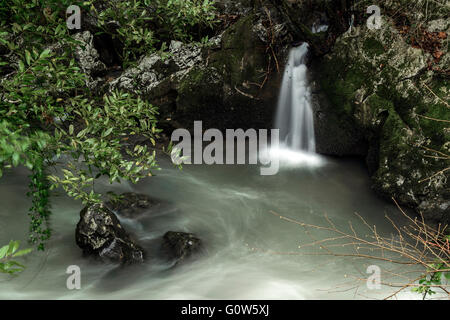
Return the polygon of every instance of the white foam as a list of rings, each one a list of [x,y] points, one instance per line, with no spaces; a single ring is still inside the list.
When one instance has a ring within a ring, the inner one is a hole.
[[[296,150],[289,148],[285,146],[280,146],[276,148],[271,148],[260,153],[260,158],[264,161],[273,160],[277,159],[282,167],[321,167],[326,163],[325,158],[315,153],[300,150]]]

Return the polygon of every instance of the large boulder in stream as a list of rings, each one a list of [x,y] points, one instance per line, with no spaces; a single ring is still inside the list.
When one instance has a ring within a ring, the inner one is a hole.
[[[113,212],[106,208],[104,204],[96,204],[84,208],[80,213],[80,220],[77,225],[76,230],[76,243],[82,249],[84,254],[100,258],[103,260],[124,263],[130,263],[143,262],[145,254],[143,249],[134,241],[121,225],[118,219]]]

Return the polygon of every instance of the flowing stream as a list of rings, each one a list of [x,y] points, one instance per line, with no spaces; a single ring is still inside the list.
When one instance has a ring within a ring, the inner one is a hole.
[[[318,248],[297,248],[313,241],[301,227],[272,215],[270,211],[307,223],[324,225],[326,215],[339,227],[348,227],[348,220],[362,236],[368,231],[355,215],[356,211],[371,224],[376,224],[379,233],[389,235],[393,230],[385,218],[385,214],[396,220],[401,220],[397,209],[376,197],[370,187],[370,182],[363,164],[352,160],[321,159],[320,165],[312,166],[283,161],[281,171],[275,176],[260,176],[258,166],[193,165],[184,167],[182,172],[172,166],[168,159],[160,158],[162,169],[156,176],[135,185],[120,185],[98,184],[98,190],[132,191],[146,193],[163,201],[163,205],[149,211],[136,220],[122,220],[124,227],[135,236],[149,252],[150,258],[145,264],[122,268],[115,265],[107,265],[84,258],[75,243],[74,235],[81,204],[64,196],[54,197],[52,223],[54,233],[46,251],[33,253],[22,260],[28,268],[16,279],[0,274],[0,299],[266,299],[308,299],[383,298],[389,292],[385,290],[368,290],[364,282],[359,282],[352,277],[367,277],[366,269],[373,261],[323,256]],[[28,173],[23,169],[7,173],[0,181],[0,243],[5,243],[11,239],[26,241],[29,221],[26,213],[31,202],[26,197]],[[161,236],[168,230],[194,232],[204,241],[205,249],[202,254],[174,268],[152,254],[161,243]],[[78,265],[81,269],[81,290],[67,290],[66,285],[68,265]],[[331,236],[326,232],[313,232],[314,237],[323,238]],[[343,248],[344,252],[350,252],[352,248]]]

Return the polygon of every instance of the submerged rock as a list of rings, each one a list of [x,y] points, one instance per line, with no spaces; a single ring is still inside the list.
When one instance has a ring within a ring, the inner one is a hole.
[[[85,208],[80,213],[80,220],[77,225],[76,230],[76,243],[82,249],[84,254],[92,256],[99,257],[103,260],[115,262],[128,263],[144,262],[144,251],[129,235],[123,228],[114,213],[109,210],[102,204],[96,204]]]
[[[131,192],[121,194],[121,199],[113,200],[109,201],[105,203],[106,207],[113,211],[121,216],[128,218],[135,218],[142,214],[146,210],[159,204],[159,202],[151,198],[147,195],[143,194],[139,194]]]
[[[178,232],[169,231],[163,236],[163,240],[162,249],[165,255],[167,255],[169,258],[177,261],[176,264],[196,253],[200,250],[202,244],[201,240],[194,235],[190,233]]]

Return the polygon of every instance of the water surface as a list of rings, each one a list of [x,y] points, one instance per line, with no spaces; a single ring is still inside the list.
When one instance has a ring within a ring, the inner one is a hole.
[[[11,278],[0,274],[0,299],[269,299],[350,299],[383,298],[389,290],[368,290],[363,282],[354,281],[352,277],[367,277],[366,267],[375,262],[317,255],[321,250],[298,247],[312,241],[301,226],[284,221],[270,211],[307,223],[325,225],[325,214],[338,226],[346,226],[350,220],[358,232],[367,233],[355,211],[377,227],[379,232],[388,235],[393,231],[384,214],[400,221],[400,214],[391,204],[378,198],[370,188],[370,181],[363,164],[353,160],[322,159],[321,165],[312,167],[294,163],[284,165],[278,174],[273,176],[260,176],[259,166],[187,165],[180,171],[172,166],[167,159],[160,159],[162,170],[137,185],[98,185],[99,190],[132,191],[148,194],[163,201],[161,206],[146,213],[137,220],[121,220],[126,229],[134,234],[150,253],[149,261],[143,265],[125,268],[99,263],[82,257],[81,251],[75,244],[74,233],[82,205],[64,196],[53,197],[53,211],[52,220],[53,236],[45,252],[35,252],[23,259],[28,268],[19,277]],[[29,222],[27,212],[30,202],[25,195],[27,191],[27,171],[16,170],[7,174],[0,181],[0,243],[6,243],[11,239],[26,241]],[[176,268],[154,255],[164,233],[170,230],[196,233],[205,243],[205,251],[202,255]],[[66,270],[69,265],[79,265],[82,273],[82,290],[71,290],[66,289]],[[323,232],[313,234],[319,238],[330,236]],[[408,292],[403,297],[412,297]]]

